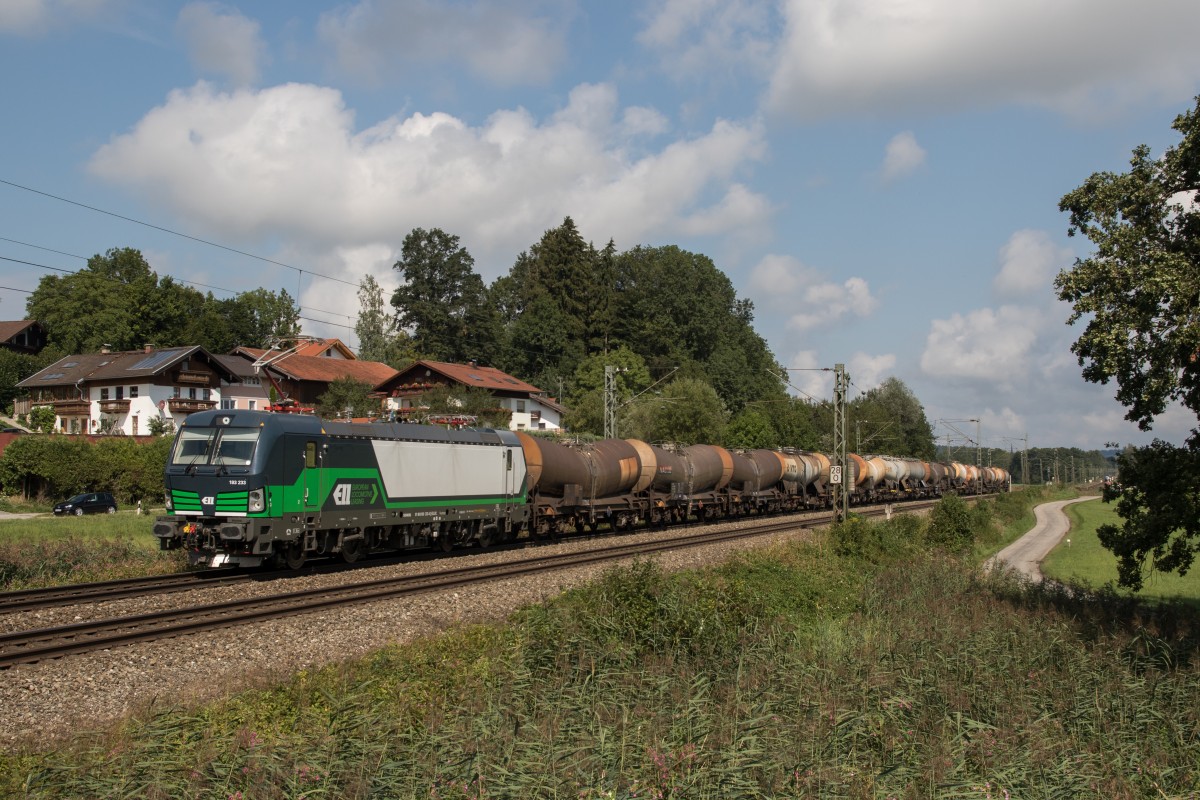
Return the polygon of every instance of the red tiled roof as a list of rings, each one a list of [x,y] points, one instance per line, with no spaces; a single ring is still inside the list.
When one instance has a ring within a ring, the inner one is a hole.
[[[367,383],[374,387],[396,375],[397,371],[388,365],[380,362],[292,354],[270,363],[268,368],[284,375],[294,380],[305,381],[331,382],[339,378],[349,377],[357,381]],[[260,358],[266,351],[259,349],[240,347],[237,352],[253,359]]]
[[[357,357],[352,350],[339,339],[318,339],[300,345],[294,355],[318,357],[325,357],[323,353],[331,348],[339,351],[344,358],[357,361]]]
[[[458,383],[468,386],[476,386],[495,391],[504,391],[533,394],[543,393],[541,389],[511,376],[496,368],[424,360],[420,360],[396,375],[396,379],[388,382],[394,387],[396,383],[419,382],[426,370],[434,371]]]

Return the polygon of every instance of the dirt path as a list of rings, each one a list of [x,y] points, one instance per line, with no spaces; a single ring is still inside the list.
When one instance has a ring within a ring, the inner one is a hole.
[[[1043,577],[1040,568],[1041,562],[1070,529],[1070,522],[1063,510],[1065,506],[1075,503],[1098,499],[1098,496],[1085,496],[1079,498],[1042,504],[1035,508],[1035,526],[1015,542],[1002,550],[986,562],[985,568],[990,569],[999,562],[1024,574],[1034,581],[1041,581]]]

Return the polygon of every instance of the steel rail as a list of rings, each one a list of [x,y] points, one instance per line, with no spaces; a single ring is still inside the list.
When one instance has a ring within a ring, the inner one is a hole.
[[[0,614],[91,602],[99,602],[133,596],[176,592],[246,581],[251,578],[252,574],[231,569],[208,572],[173,573],[162,575],[11,591],[0,593]]]

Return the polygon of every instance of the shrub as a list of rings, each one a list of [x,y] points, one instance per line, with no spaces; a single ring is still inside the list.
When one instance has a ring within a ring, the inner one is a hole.
[[[979,504],[973,509],[958,495],[945,495],[930,513],[926,530],[926,541],[931,545],[950,552],[963,552],[972,546],[976,535],[990,519],[990,512],[984,503]]]

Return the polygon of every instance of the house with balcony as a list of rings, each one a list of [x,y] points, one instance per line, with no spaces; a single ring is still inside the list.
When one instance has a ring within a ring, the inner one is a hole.
[[[202,347],[195,346],[158,349],[148,346],[140,350],[117,352],[103,350],[99,353],[67,356],[17,384],[30,395],[21,404],[26,414],[31,407],[50,406],[56,411],[56,430],[66,434],[109,434],[142,435],[150,433],[152,419],[170,422],[175,428],[188,414],[217,407],[221,401],[221,386],[239,379],[229,368]]]
[[[482,367],[475,363],[461,364],[423,360],[419,360],[375,388],[384,395],[385,410],[400,419],[405,419],[420,410],[420,396],[439,386],[464,386],[485,389],[495,398],[498,406],[513,412],[509,426],[513,430],[560,430],[564,408],[539,388],[492,367]]]

